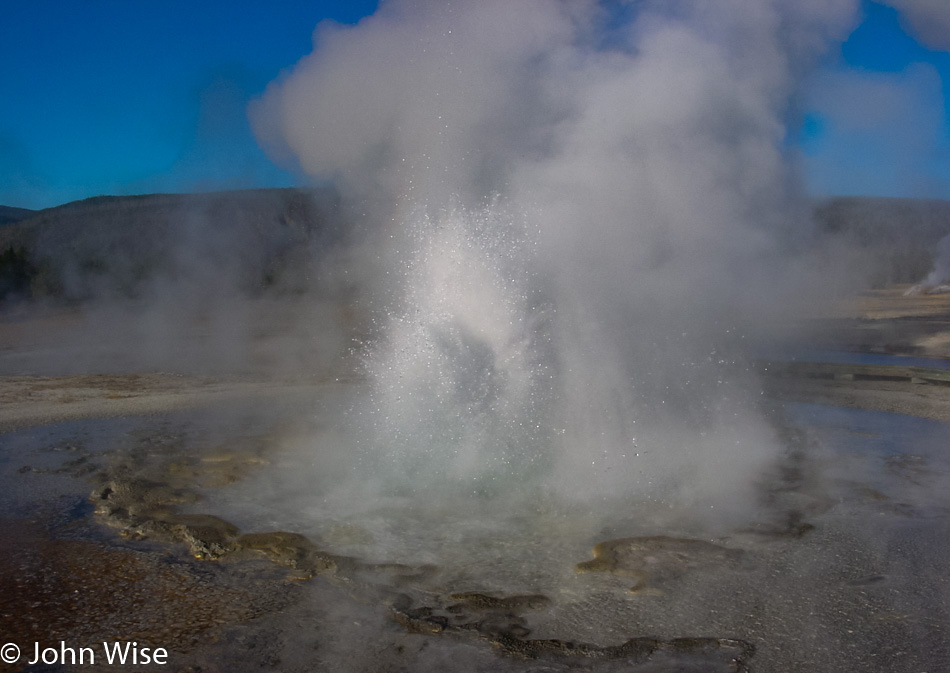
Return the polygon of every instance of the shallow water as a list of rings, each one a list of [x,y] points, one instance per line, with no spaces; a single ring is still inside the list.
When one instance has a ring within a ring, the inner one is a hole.
[[[763,354],[765,359],[773,359],[780,362],[826,363],[839,364],[914,367],[942,370],[950,370],[950,360],[937,358],[924,358],[911,356],[847,351],[807,349],[798,351],[791,355],[785,354],[769,353]]]
[[[289,665],[330,667],[337,670],[436,669],[451,664],[452,670],[568,670],[578,661],[561,659],[530,664],[498,655],[488,643],[456,635],[410,635],[389,617],[393,595],[407,596],[414,606],[444,611],[469,592],[488,596],[541,595],[548,600],[518,613],[532,640],[554,638],[608,647],[641,636],[737,638],[754,644],[757,651],[751,661],[754,671],[936,671],[950,660],[950,498],[946,424],[907,416],[806,404],[786,405],[785,412],[799,457],[789,465],[789,475],[766,484],[762,508],[741,525],[710,534],[689,511],[634,497],[575,502],[523,492],[524,483],[502,484],[493,498],[441,493],[380,493],[346,481],[345,437],[338,422],[348,394],[342,390],[322,403],[307,423],[288,432],[281,415],[299,416],[299,409],[260,410],[253,405],[141,417],[69,422],[0,435],[0,476],[7,485],[0,501],[8,516],[24,514],[40,500],[81,518],[95,474],[81,474],[84,465],[123,465],[131,471],[163,457],[179,459],[260,436],[280,437],[266,464],[232,485],[201,488],[206,498],[187,509],[223,517],[247,532],[285,530],[305,534],[322,550],[368,562],[404,564],[401,572],[364,570],[349,577],[316,578],[300,586],[303,598],[287,609],[244,625],[192,657],[225,647],[229,657],[252,641]],[[615,571],[576,572],[576,565],[591,560],[593,545],[610,540],[659,536],[687,541],[670,553],[658,546],[641,557],[624,556]],[[669,656],[627,670],[671,671],[680,665]],[[737,554],[726,564],[706,551],[708,541]],[[268,668],[250,656],[238,670]],[[597,670],[610,670],[623,662],[599,661]],[[462,608],[462,617],[484,619],[486,615]],[[701,671],[705,655],[692,655],[691,664]],[[87,460],[56,472],[78,456]],[[354,656],[370,644],[373,654]]]
[[[320,451],[313,451],[310,465],[303,466],[298,447],[288,448],[273,464],[249,480],[214,492],[203,505],[248,530],[284,529],[306,534],[322,548],[372,561],[435,567],[425,577],[398,588],[421,604],[446,605],[448,595],[476,591],[494,595],[541,594],[552,601],[544,608],[524,615],[532,638],[556,638],[609,646],[643,634],[667,639],[701,635],[747,640],[757,647],[753,670],[898,671],[935,670],[950,652],[950,523],[948,427],[934,421],[885,413],[811,405],[787,405],[786,414],[805,456],[795,464],[796,477],[770,486],[772,497],[742,525],[709,533],[688,511],[635,497],[565,503],[550,495],[519,493],[524,484],[504,484],[494,499],[439,493],[385,496],[353,486],[341,493],[320,477]],[[590,559],[593,545],[610,539],[656,536],[713,541],[742,555],[737,565],[706,563],[688,550],[668,564],[661,553],[648,555],[642,566],[648,579],[633,593],[639,571],[579,573],[574,566]],[[346,441],[332,426],[324,425],[313,447]]]

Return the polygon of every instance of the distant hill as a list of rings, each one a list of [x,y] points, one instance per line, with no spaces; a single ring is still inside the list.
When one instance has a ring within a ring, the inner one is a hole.
[[[105,296],[132,297],[155,291],[208,292],[215,288],[251,293],[273,288],[288,290],[310,278],[315,251],[328,249],[340,237],[342,228],[338,200],[331,190],[265,189],[198,194],[157,194],[138,196],[96,197],[38,211],[3,207],[0,215],[15,219],[0,229],[0,299],[14,295],[27,298],[48,297],[76,300]]]
[[[232,293],[295,292],[310,288],[322,272],[321,255],[342,241],[346,227],[337,195],[332,190],[264,189],[198,194],[158,194],[119,197],[101,196],[38,211],[0,206],[0,302],[11,297],[30,298],[49,297],[73,302],[96,297],[135,297],[159,295],[172,298],[203,297],[207,299]],[[950,234],[950,202],[906,199],[846,197],[816,203],[814,245],[836,269],[866,285],[879,286],[920,281],[931,271],[937,241]]]
[[[838,197],[819,203],[814,211],[820,245],[834,245],[848,258],[847,263],[864,267],[861,271],[873,287],[919,282],[932,270],[936,245],[944,237],[950,235],[950,201],[897,198],[857,197]]]
[[[0,226],[16,222],[31,216],[36,213],[36,211],[27,209],[7,206],[0,206]]]

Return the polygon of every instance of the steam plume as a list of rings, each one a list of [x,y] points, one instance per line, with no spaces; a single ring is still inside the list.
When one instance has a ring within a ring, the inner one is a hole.
[[[922,42],[933,49],[950,49],[950,15],[947,11],[947,5],[940,0],[886,0],[886,3],[900,10],[905,14],[907,23]]]
[[[798,187],[783,150],[798,84],[830,40],[840,37],[854,19],[854,0],[796,2],[727,0],[621,3],[485,0],[477,3],[393,0],[353,28],[322,24],[315,35],[316,49],[283,80],[272,85],[250,111],[259,137],[275,156],[293,155],[315,177],[332,179],[374,219],[385,245],[376,293],[387,297],[384,336],[369,357],[374,399],[367,412],[395,440],[386,447],[397,465],[441,463],[438,478],[496,480],[492,462],[514,469],[513,451],[560,492],[586,497],[624,490],[723,509],[746,507],[753,482],[779,449],[755,407],[756,387],[741,355],[782,309],[774,308],[803,292],[792,251],[809,226]],[[438,266],[455,265],[455,272],[438,277]],[[404,434],[416,422],[425,432]]]

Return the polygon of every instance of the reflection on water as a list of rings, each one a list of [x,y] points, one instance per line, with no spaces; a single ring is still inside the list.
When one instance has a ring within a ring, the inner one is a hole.
[[[807,429],[822,463],[822,475],[830,493],[843,502],[849,502],[849,495],[862,494],[883,507],[914,517],[945,517],[950,511],[950,450],[950,434],[945,423],[912,416],[860,409],[851,409],[814,404],[787,404],[786,409],[793,422]]]
[[[708,536],[688,513],[633,495],[566,504],[552,497],[524,498],[515,482],[493,499],[437,494],[398,498],[349,489],[347,498],[318,477],[321,455],[311,456],[316,470],[301,475],[299,453],[291,448],[253,479],[218,490],[203,505],[248,530],[280,528],[306,534],[323,548],[365,559],[434,569],[398,590],[417,606],[446,607],[459,592],[545,596],[550,603],[522,617],[531,638],[555,638],[610,646],[644,634],[669,639],[700,635],[741,639],[757,646],[753,670],[892,671],[939,670],[938,662],[950,661],[950,525],[950,496],[946,425],[920,418],[810,404],[788,404],[785,409],[792,445],[786,469],[763,487],[762,511],[750,514],[749,525]],[[613,540],[607,549],[640,550],[620,563],[596,563],[598,572],[590,572],[592,546]],[[327,426],[317,446],[346,441]],[[707,562],[708,549],[717,549],[729,563]]]
[[[910,367],[943,370],[950,370],[950,360],[945,359],[890,355],[876,353],[809,349],[796,351],[792,356],[782,353],[764,353],[759,356],[765,359],[771,359],[781,362],[787,361],[807,363],[820,363]]]
[[[566,504],[553,498],[525,498],[513,482],[495,498],[460,496],[376,497],[353,486],[347,496],[331,487],[345,467],[334,463],[347,439],[334,425],[330,403],[306,431],[309,465],[303,470],[301,449],[288,440],[245,480],[205,490],[206,499],[190,506],[190,511],[216,514],[251,532],[283,530],[306,534],[320,550],[369,562],[401,563],[406,567],[364,565],[358,572],[310,580],[302,591],[320,608],[303,604],[267,622],[284,640],[302,640],[318,632],[322,664],[346,670],[347,654],[368,638],[378,645],[372,666],[397,664],[394,644],[415,649],[417,669],[453,660],[453,670],[525,670],[523,660],[501,658],[487,644],[457,636],[405,634],[404,625],[427,614],[471,624],[505,624],[528,640],[561,639],[609,648],[646,635],[682,644],[687,637],[734,639],[754,644],[753,671],[938,671],[950,660],[950,496],[946,425],[930,420],[877,412],[804,404],[786,405],[790,454],[786,468],[763,488],[761,511],[749,514],[751,524],[708,536],[687,513],[635,496]],[[3,480],[54,494],[89,489],[79,462],[58,475],[59,468],[84,456],[100,470],[118,465],[129,473],[169,456],[182,465],[215,447],[215,457],[247,436],[278,431],[246,409],[213,422],[198,413],[66,423],[1,435]],[[655,658],[655,665],[624,670],[679,671],[672,659]],[[30,497],[23,488],[4,491],[5,508]],[[576,661],[545,660],[546,670],[570,670]],[[405,603],[403,623],[388,616],[397,598]],[[594,658],[583,661],[601,671],[614,664]],[[326,454],[311,451],[314,433]],[[302,664],[314,662],[298,652]]]

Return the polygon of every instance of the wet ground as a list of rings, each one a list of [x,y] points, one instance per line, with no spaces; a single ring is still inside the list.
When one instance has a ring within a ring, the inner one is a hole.
[[[775,418],[789,447],[788,460],[769,484],[757,522],[707,538],[686,526],[657,529],[665,515],[637,502],[606,501],[593,510],[544,501],[514,509],[462,498],[407,502],[394,498],[365,508],[341,508],[322,499],[313,466],[300,470],[300,442],[321,446],[335,442],[344,401],[357,384],[335,376],[280,381],[114,372],[107,376],[0,376],[0,542],[0,644],[16,643],[23,656],[2,671],[132,670],[106,662],[102,643],[134,642],[138,648],[167,649],[167,664],[137,665],[134,670],[279,671],[566,671],[942,671],[950,667],[950,464],[945,440],[949,387],[908,376],[862,379],[861,371],[785,371],[769,382]],[[61,647],[92,648],[95,665],[57,661],[29,666],[35,647]],[[912,343],[919,338],[894,326],[865,326],[866,316],[842,332],[848,339],[862,329],[873,335],[864,345]],[[274,484],[311,494],[288,509]],[[932,345],[942,341],[918,314],[913,329]],[[15,353],[18,365],[29,360],[11,338],[5,353]],[[934,348],[905,354],[942,357]]]

